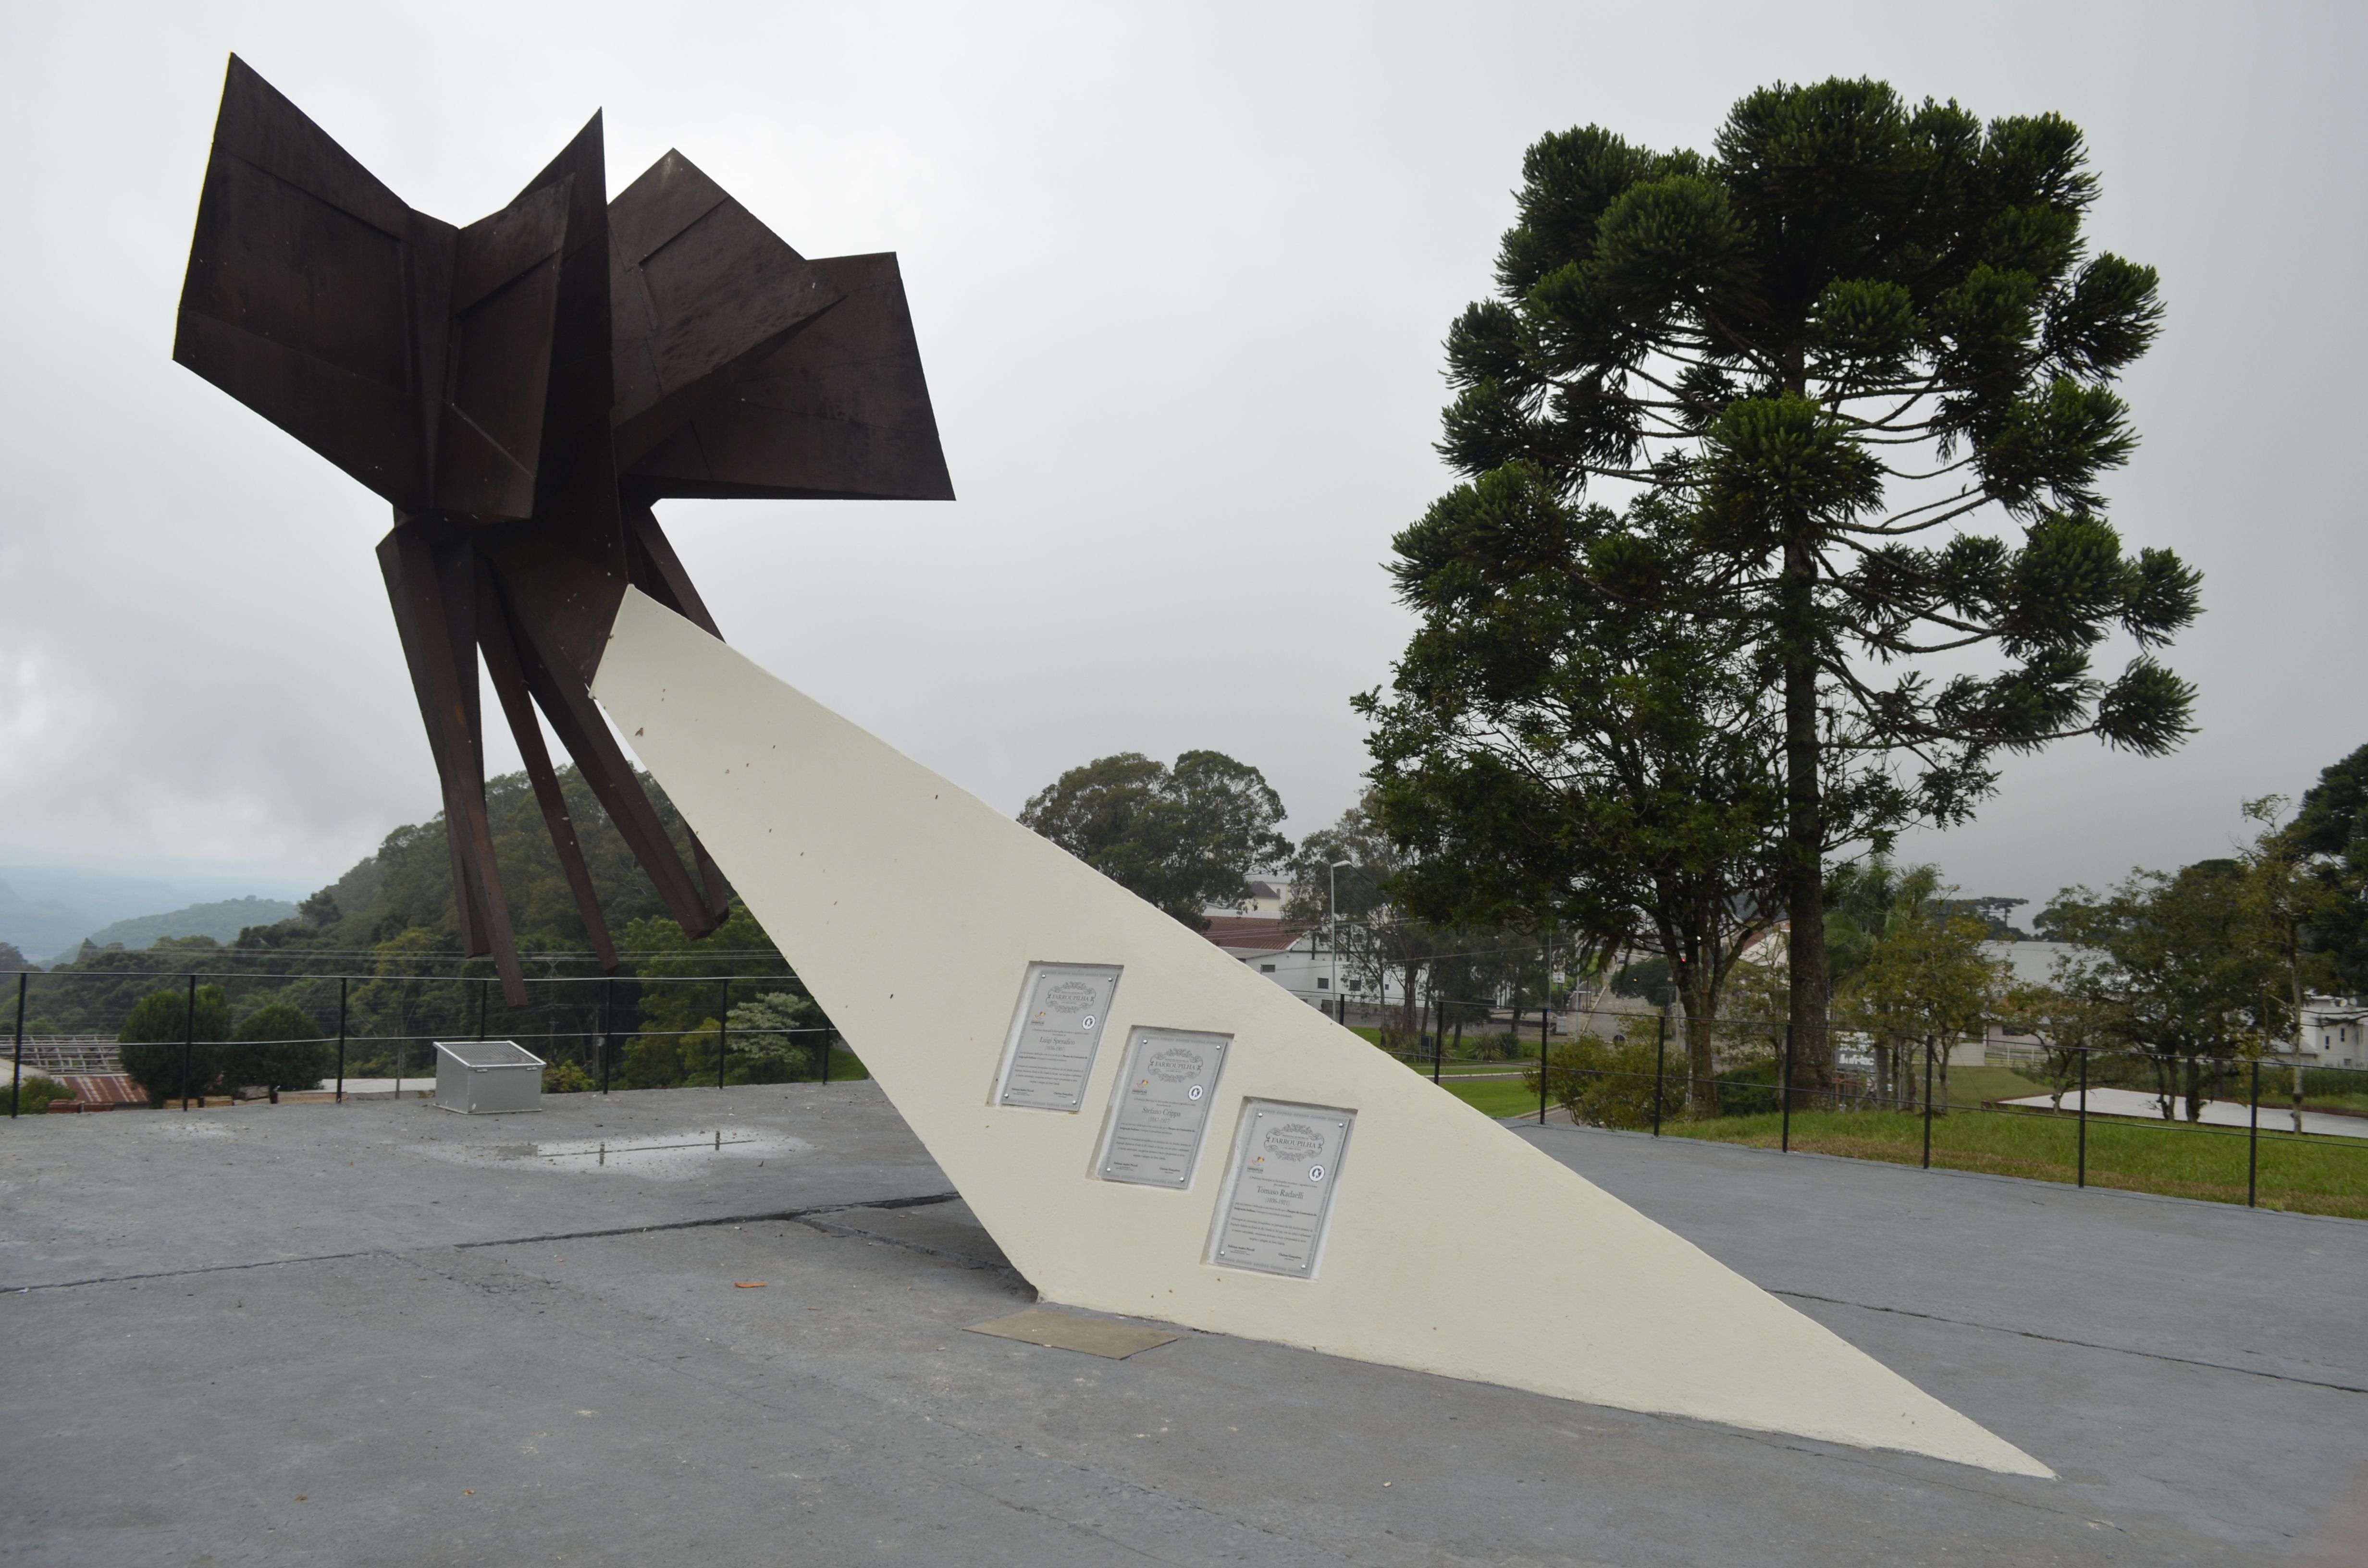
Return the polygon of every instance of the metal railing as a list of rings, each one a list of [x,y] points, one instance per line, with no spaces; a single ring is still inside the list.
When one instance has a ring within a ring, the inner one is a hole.
[[[1770,1142],[1782,1153],[1794,1150],[1796,1114],[1812,1118],[1811,1145],[1861,1144],[1839,1152],[1946,1168],[1974,1169],[2207,1199],[2258,1207],[2264,1201],[2368,1219],[2368,1069],[2299,1061],[2288,1053],[2205,1055],[2107,1047],[2032,1047],[2006,1051],[2028,1092],[1959,1097],[1950,1084],[1952,1045],[1933,1038],[1858,1049],[1830,1078],[1800,1070],[1784,1023],[1723,1023],[1709,1094],[1696,1078],[1664,1015],[1654,1029],[1649,1071],[1641,1060],[1643,1041],[1621,1051],[1601,1041],[1550,1051],[1543,1040],[1523,1078],[1535,1082],[1539,1122],[1557,1100],[1577,1119],[1651,1132]],[[1987,1129],[2018,1128],[2003,1138],[1960,1135],[1964,1117]],[[1440,1077],[1440,1052],[1412,1065]],[[2133,1139],[2205,1141],[2143,1147]],[[1985,1142],[2020,1144],[2014,1151],[1981,1148]],[[1990,1064],[1955,1062],[1958,1074]],[[2234,1157],[2242,1141],[2241,1184]]]
[[[133,1006],[162,990],[179,994],[180,1040],[140,1043],[180,1049],[167,1097],[186,1109],[205,1100],[215,1051],[225,1046],[322,1047],[326,1056],[320,1079],[343,1102],[349,1076],[392,1077],[397,1096],[408,1080],[432,1081],[434,1041],[504,1038],[536,1051],[560,1082],[554,1093],[576,1085],[609,1093],[621,1069],[634,1075],[633,1048],[657,1043],[678,1051],[671,1071],[661,1062],[652,1086],[737,1082],[832,1082],[835,1076],[867,1075],[830,1023],[790,1026],[733,1021],[734,1003],[783,994],[805,1000],[789,972],[686,975],[550,973],[529,978],[527,1006],[509,1007],[488,975],[227,970],[161,974],[149,971],[52,973],[17,971],[10,1050],[9,1116],[18,1116],[28,1068],[66,1077],[122,1072],[114,1036],[75,1030],[74,1061],[26,1061],[28,1006],[63,1004],[95,1008],[120,1030]],[[264,1042],[200,1039],[199,1015],[208,987],[221,987],[224,1013],[245,991],[247,1015],[275,1000],[306,1007],[317,1026],[333,1015],[335,1028],[313,1037]],[[686,988],[703,993],[688,1009],[693,1028],[659,1028],[643,1015],[652,1001]],[[311,1090],[311,1085],[266,1085],[276,1101],[279,1089]]]

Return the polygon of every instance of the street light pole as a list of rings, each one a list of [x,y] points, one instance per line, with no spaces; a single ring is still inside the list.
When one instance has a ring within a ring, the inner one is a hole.
[[[1331,962],[1330,988],[1333,992],[1337,1021],[1346,1028],[1346,1008],[1340,987],[1338,958],[1338,925],[1337,886],[1337,871],[1343,867],[1353,866],[1353,862],[1332,863],[1327,869],[1330,885],[1330,894],[1327,905],[1330,927]]]

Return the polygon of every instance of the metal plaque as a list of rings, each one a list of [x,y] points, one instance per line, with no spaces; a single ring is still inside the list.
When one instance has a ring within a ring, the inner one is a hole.
[[[1190,1186],[1217,1085],[1230,1044],[1230,1036],[1140,1027],[1132,1031],[1099,1171],[1102,1179],[1179,1188]]]
[[[1228,1182],[1221,1199],[1210,1262],[1304,1278],[1313,1277],[1324,1246],[1331,1200],[1356,1113],[1351,1110],[1270,1101],[1245,1101]]]
[[[1020,1008],[1007,1046],[993,1104],[1074,1112],[1080,1109],[1121,971],[1116,965],[1031,964],[1028,970]]]

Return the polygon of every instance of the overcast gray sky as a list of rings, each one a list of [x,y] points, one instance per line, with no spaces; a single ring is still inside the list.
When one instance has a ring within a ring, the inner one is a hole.
[[[1349,804],[1365,758],[1349,696],[1384,680],[1409,628],[1381,568],[1390,537],[1451,482],[1433,454],[1444,327],[1486,284],[1524,147],[1544,131],[1596,121],[1650,145],[1705,147],[1730,102],[1761,83],[1865,74],[1991,115],[2058,109],[2084,127],[2104,184],[2096,242],[2161,268],[2169,328],[2126,384],[2144,445],[2110,490],[2126,538],[2173,548],[2203,571],[2206,614],[2171,657],[2201,687],[2200,732],[2175,758],[2142,763],[2077,742],[2013,767],[1977,824],[1911,843],[1970,892],[2029,895],[2227,850],[2242,797],[2301,789],[2368,736],[2358,665],[2363,558],[2354,442],[2362,422],[2362,9],[2355,6],[1370,6],[303,5],[58,6],[11,12],[0,114],[11,147],[0,585],[0,865],[39,863],[279,895],[311,890],[437,804],[437,785],[371,551],[388,514],[356,484],[169,359],[175,306],[226,54],[237,51],[413,205],[461,222],[501,206],[597,108],[605,108],[611,190],[677,146],[803,253],[899,252],[959,503],[672,503],[667,526],[736,647],[1005,811],[1068,766],[1113,751],[1215,747],[1264,768],[1304,833]]]

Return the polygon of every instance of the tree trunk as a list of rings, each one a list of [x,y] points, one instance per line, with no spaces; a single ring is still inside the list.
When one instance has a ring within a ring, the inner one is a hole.
[[[1688,1116],[1695,1119],[1713,1119],[1720,1114],[1720,1096],[1716,1074],[1713,1012],[1702,966],[1695,965],[1679,971],[1673,965],[1673,978],[1683,981],[1677,988],[1684,1017],[1684,1042],[1689,1076]]]
[[[1787,813],[1784,883],[1788,919],[1789,1017],[1793,1040],[1792,1098],[1795,1108],[1813,1103],[1833,1079],[1832,1050],[1827,1029],[1827,980],[1822,864],[1824,840],[1814,608],[1816,562],[1809,551],[1796,543],[1787,543],[1780,589],[1784,693]]]

